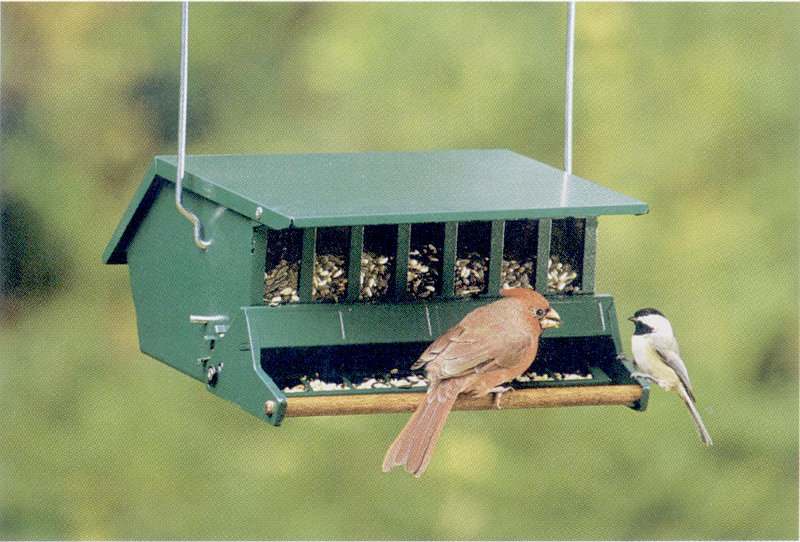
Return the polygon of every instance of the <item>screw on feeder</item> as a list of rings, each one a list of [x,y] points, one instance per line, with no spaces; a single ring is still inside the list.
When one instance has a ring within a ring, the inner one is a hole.
[[[264,405],[264,412],[267,416],[271,416],[273,415],[275,411],[276,405],[275,401],[271,400],[267,400]]]
[[[217,382],[218,378],[219,370],[216,366],[210,365],[207,370],[206,375],[207,383],[211,386],[215,386]]]

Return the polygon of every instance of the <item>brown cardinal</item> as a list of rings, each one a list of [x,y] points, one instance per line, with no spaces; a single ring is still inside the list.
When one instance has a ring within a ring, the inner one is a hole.
[[[425,368],[429,384],[426,396],[389,449],[383,463],[383,471],[388,471],[396,466],[405,464],[406,470],[419,477],[425,470],[448,415],[459,393],[468,393],[478,397],[497,392],[495,404],[499,409],[499,399],[503,392],[512,389],[498,387],[521,375],[531,364],[537,353],[539,338],[543,328],[556,327],[561,323],[560,317],[541,294],[529,289],[516,288],[500,290],[504,298],[472,311],[430,345],[413,365],[412,369]]]

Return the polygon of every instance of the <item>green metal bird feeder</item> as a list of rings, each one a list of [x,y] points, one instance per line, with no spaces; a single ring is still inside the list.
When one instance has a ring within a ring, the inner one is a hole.
[[[208,390],[276,426],[287,416],[413,411],[425,393],[426,380],[408,369],[429,343],[475,308],[495,300],[504,286],[531,287],[546,295],[565,323],[543,333],[539,354],[528,373],[512,383],[517,390],[503,398],[503,408],[578,405],[620,404],[645,409],[648,385],[631,377],[627,362],[616,358],[622,351],[613,297],[594,292],[598,216],[647,213],[647,204],[508,150],[445,151],[259,155],[187,156],[183,190],[185,204],[195,212],[210,243],[204,250],[195,245],[182,216],[175,211],[177,156],[156,157],[104,252],[104,263],[129,265],[141,351],[205,383]],[[455,407],[461,409],[492,409],[492,398],[461,397]]]
[[[568,10],[567,86],[565,172],[507,150],[479,150],[277,155],[185,156],[188,25],[188,2],[182,4],[181,88],[178,157],[156,157],[104,252],[104,263],[129,265],[141,351],[205,383],[208,390],[276,426],[287,416],[413,411],[422,399],[428,382],[408,369],[432,341],[474,309],[498,298],[503,287],[529,287],[546,295],[565,322],[559,329],[546,329],[532,368],[510,384],[517,390],[503,398],[503,408],[580,405],[623,404],[643,411],[648,400],[648,383],[631,377],[631,367],[617,356],[623,352],[612,296],[594,293],[598,216],[647,213],[646,204],[571,174],[572,55],[574,36],[574,3]],[[493,398],[459,397],[454,409],[493,409]],[[184,216],[194,223],[194,238],[188,235]]]

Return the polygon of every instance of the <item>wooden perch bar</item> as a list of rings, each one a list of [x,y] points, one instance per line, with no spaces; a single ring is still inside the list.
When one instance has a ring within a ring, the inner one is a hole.
[[[641,398],[643,388],[634,384],[623,385],[597,385],[581,387],[553,387],[516,389],[502,395],[501,405],[502,409],[572,406],[631,405]],[[413,412],[424,398],[425,392],[406,392],[402,393],[387,393],[288,397],[285,417],[298,417],[332,415],[342,415]],[[487,410],[494,409],[494,394],[479,398],[463,395],[458,398],[453,410]]]

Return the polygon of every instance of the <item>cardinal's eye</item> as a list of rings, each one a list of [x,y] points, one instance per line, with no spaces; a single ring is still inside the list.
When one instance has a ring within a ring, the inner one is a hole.
[[[538,316],[536,317],[541,317],[543,316],[545,312],[543,309],[540,308],[536,310],[535,313]]]

